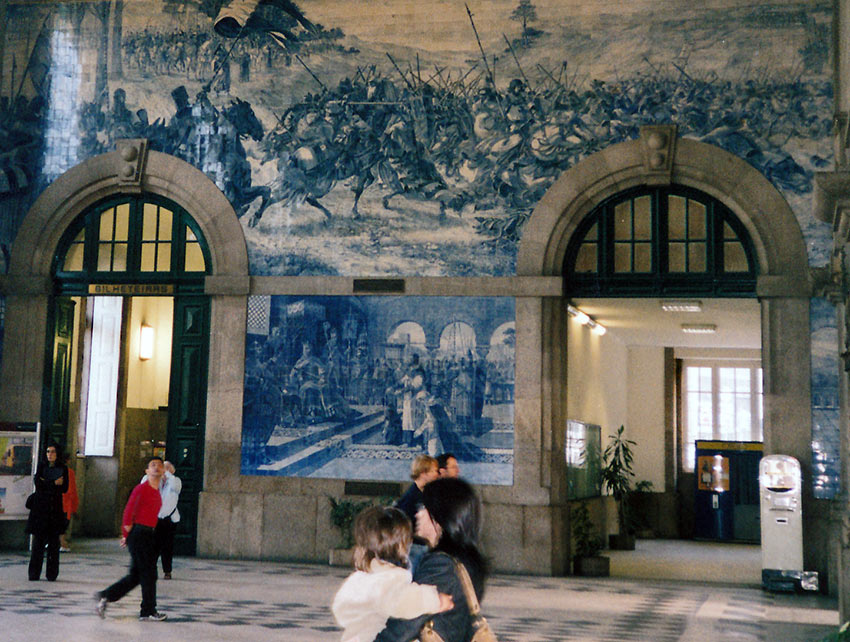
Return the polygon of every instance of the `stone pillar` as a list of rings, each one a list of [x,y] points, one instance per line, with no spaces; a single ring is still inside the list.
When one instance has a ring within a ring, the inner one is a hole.
[[[800,461],[802,472],[802,495],[804,570],[817,571],[822,580],[828,582],[828,534],[829,502],[814,499],[812,481],[813,477],[811,435],[811,386],[809,310],[809,297],[787,297],[761,298],[762,320],[762,359],[764,374],[764,454],[783,454],[792,456]]]
[[[47,321],[50,297],[44,294],[25,295],[10,295],[6,297],[5,330],[3,345],[2,371],[0,375],[0,420],[14,422],[27,421],[40,421],[45,369]]]

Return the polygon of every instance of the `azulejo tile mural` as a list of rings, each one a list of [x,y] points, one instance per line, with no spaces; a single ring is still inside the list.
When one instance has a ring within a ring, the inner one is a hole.
[[[242,474],[393,480],[408,479],[412,459],[419,453],[437,455],[449,451],[457,457],[464,477],[475,483],[511,485],[513,480],[515,333],[514,299],[505,297],[338,297],[254,296],[249,298],[242,442]]]
[[[604,147],[636,137],[641,124],[677,123],[681,135],[722,147],[751,163],[788,196],[807,238],[812,263],[826,263],[830,227],[813,221],[808,203],[813,171],[830,165],[832,97],[828,65],[832,3],[824,0],[797,4],[722,0],[706,8],[685,0],[637,1],[616,17],[559,0],[476,2],[393,0],[352,5],[341,0],[211,0],[127,0],[34,3],[9,1],[0,86],[0,120],[7,136],[0,137],[0,245],[6,252],[19,222],[34,197],[59,174],[87,158],[113,149],[116,138],[148,138],[151,148],[180,157],[206,173],[230,199],[244,223],[253,275],[511,275],[523,226],[537,202],[562,172]]]
[[[822,298],[813,298],[810,304],[812,391],[812,455],[814,496],[820,499],[833,499],[840,491],[841,462],[840,457],[840,419],[838,337],[835,308],[829,300]]]
[[[515,274],[518,246],[532,209],[561,174],[600,149],[636,137],[642,124],[675,123],[680,135],[718,146],[749,162],[781,191],[797,216],[813,267],[828,264],[832,228],[811,215],[812,172],[832,167],[832,97],[830,55],[833,3],[828,0],[787,1],[717,0],[707,5],[686,0],[633,0],[614,16],[598,3],[555,0],[388,0],[378,3],[323,0],[91,0],[84,2],[7,0],[0,52],[0,270],[7,272],[11,246],[24,215],[44,188],[64,172],[93,156],[113,150],[118,138],[147,138],[151,149],[177,156],[204,172],[229,199],[243,224],[252,275],[439,276],[499,276]]]

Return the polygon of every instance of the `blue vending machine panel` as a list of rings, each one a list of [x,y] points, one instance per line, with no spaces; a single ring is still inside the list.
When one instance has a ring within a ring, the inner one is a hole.
[[[756,542],[760,540],[758,468],[764,445],[759,442],[714,441],[697,440],[696,445],[695,482],[695,538],[701,539]]]

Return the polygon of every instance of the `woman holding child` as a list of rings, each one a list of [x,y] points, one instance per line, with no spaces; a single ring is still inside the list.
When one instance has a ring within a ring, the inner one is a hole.
[[[417,639],[424,624],[431,619],[435,631],[440,634],[445,642],[466,642],[471,636],[471,617],[460,579],[455,569],[454,560],[460,562],[467,570],[479,601],[483,598],[484,586],[488,573],[487,563],[477,546],[480,527],[480,503],[471,486],[460,478],[440,478],[426,485],[423,490],[422,505],[416,516],[416,534],[427,541],[430,549],[419,562],[412,579],[420,585],[434,585],[439,593],[451,596],[454,608],[432,615],[428,614],[412,619],[389,619],[383,631],[375,638],[376,642],[407,642]]]

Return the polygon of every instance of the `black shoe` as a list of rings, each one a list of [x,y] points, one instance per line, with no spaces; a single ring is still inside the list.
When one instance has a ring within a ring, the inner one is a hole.
[[[107,606],[107,599],[99,593],[95,593],[94,597],[97,602],[95,609],[96,614],[102,619],[106,618],[105,617],[105,613]]]
[[[167,619],[167,615],[163,613],[156,611],[152,613],[147,615],[141,615],[139,618],[140,621],[163,621]]]

